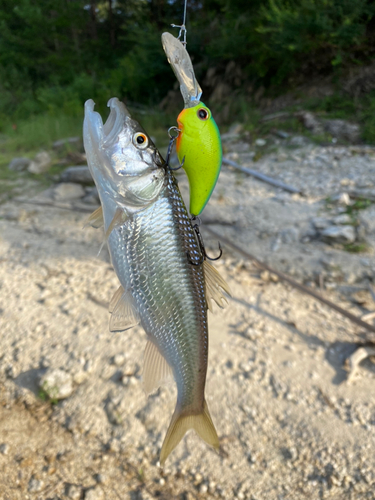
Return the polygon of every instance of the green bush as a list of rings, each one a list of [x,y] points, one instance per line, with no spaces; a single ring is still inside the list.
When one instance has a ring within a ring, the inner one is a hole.
[[[176,84],[176,80],[168,64],[160,43],[160,35],[165,30],[173,31],[169,24],[181,22],[183,5],[182,0],[161,0],[157,2],[133,0],[119,0],[108,2],[95,2],[97,9],[90,9],[91,3],[83,0],[0,0],[0,131],[4,131],[10,124],[40,115],[52,117],[61,114],[75,118],[82,115],[82,107],[85,100],[91,98],[98,102],[99,109],[104,109],[107,98],[115,95],[129,102],[138,102],[153,108]],[[204,84],[204,74],[209,67],[215,67],[222,76],[231,60],[242,70],[242,79],[238,86],[250,81],[263,86],[270,92],[282,93],[295,84],[314,75],[338,75],[352,65],[366,64],[373,59],[375,52],[375,2],[367,0],[204,0],[188,4],[188,48],[199,80]],[[330,114],[343,117],[353,113],[366,122],[365,137],[373,137],[371,114],[373,109],[371,98],[368,109],[359,110],[358,105],[333,96],[320,105]],[[246,117],[246,107],[238,103],[238,114]]]

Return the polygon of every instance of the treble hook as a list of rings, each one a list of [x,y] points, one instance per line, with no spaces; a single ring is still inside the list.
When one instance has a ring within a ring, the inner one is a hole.
[[[192,216],[191,218],[192,226],[195,232],[197,237],[198,243],[202,256],[202,262],[197,263],[193,263],[189,255],[188,256],[190,263],[195,264],[193,265],[198,265],[202,264],[205,259],[212,260],[210,261],[215,261],[219,260],[222,256],[223,252],[221,247],[220,242],[218,242],[219,250],[220,251],[219,256],[213,258],[208,256],[208,255],[205,249],[203,238],[200,232],[199,228],[201,224],[201,219],[197,216]]]
[[[218,257],[212,258],[207,255],[207,252],[206,254],[206,258],[212,261],[216,261],[220,259],[222,256],[223,252],[220,242],[218,241],[219,252],[220,252]]]
[[[182,161],[179,165],[178,167],[174,168],[170,167],[169,163],[174,143],[178,136],[181,130],[177,128],[179,127],[173,126],[168,129],[168,134],[170,138],[170,141],[168,147],[166,158],[166,165],[171,171],[175,171],[178,170],[183,167],[185,159],[185,155]],[[178,133],[175,135],[172,134],[172,130]]]

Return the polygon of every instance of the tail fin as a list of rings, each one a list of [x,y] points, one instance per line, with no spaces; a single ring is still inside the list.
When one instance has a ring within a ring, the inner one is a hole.
[[[219,448],[219,440],[205,400],[204,399],[203,408],[203,412],[199,414],[182,415],[176,410],[173,416],[161,449],[160,460],[161,467],[163,466],[168,456],[179,443],[185,434],[190,429],[194,429],[201,438],[209,445],[218,450]]]

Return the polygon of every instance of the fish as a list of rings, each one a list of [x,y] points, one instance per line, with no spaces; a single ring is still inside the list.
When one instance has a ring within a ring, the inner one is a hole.
[[[178,158],[188,176],[190,191],[190,213],[194,216],[198,216],[203,211],[211,196],[218,179],[222,162],[222,149],[220,133],[211,111],[201,100],[202,90],[196,79],[190,56],[181,42],[169,33],[162,33],[162,44],[170,64],[180,84],[180,88],[184,103],[184,108],[177,117],[177,121],[179,132],[176,142],[176,150]]]
[[[224,292],[230,294],[228,286],[215,268],[205,260],[175,178],[149,136],[131,115],[123,103],[116,98],[108,100],[110,113],[104,125],[100,114],[94,110],[95,104],[91,99],[85,103],[84,144],[89,168],[98,190],[101,206],[89,218],[88,223],[97,228],[103,225],[112,264],[120,282],[120,286],[109,305],[111,331],[125,331],[140,323],[146,333],[147,341],[144,355],[143,384],[147,394],[154,392],[167,376],[173,375],[177,388],[177,400],[175,409],[160,452],[161,467],[189,429],[193,429],[211,448],[219,449],[219,439],[206,402],[205,389],[208,358],[208,335],[207,312],[214,302],[222,308],[226,300]]]

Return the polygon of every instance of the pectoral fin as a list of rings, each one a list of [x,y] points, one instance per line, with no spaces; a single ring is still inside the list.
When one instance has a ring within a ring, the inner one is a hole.
[[[224,308],[228,302],[226,297],[223,293],[224,290],[231,297],[231,291],[229,286],[217,270],[205,259],[203,263],[203,268],[205,279],[205,291],[207,308],[213,313],[213,307],[212,300],[216,302],[216,303],[220,308]],[[224,300],[227,303],[223,303]]]
[[[107,241],[109,236],[113,230],[117,227],[122,225],[128,218],[128,216],[124,210],[120,208],[116,208],[115,214],[110,224],[107,229],[107,230],[105,234],[105,241]]]
[[[101,206],[93,212],[86,220],[84,224],[83,228],[90,226],[96,229],[97,229],[103,226],[104,224],[103,211]]]
[[[99,249],[97,256],[99,256],[104,245],[107,242],[110,235],[113,230],[117,227],[122,225],[128,218],[128,216],[124,210],[120,208],[116,208],[115,214],[112,220],[105,233],[104,239]],[[95,211],[94,213],[91,215],[94,215]]]

